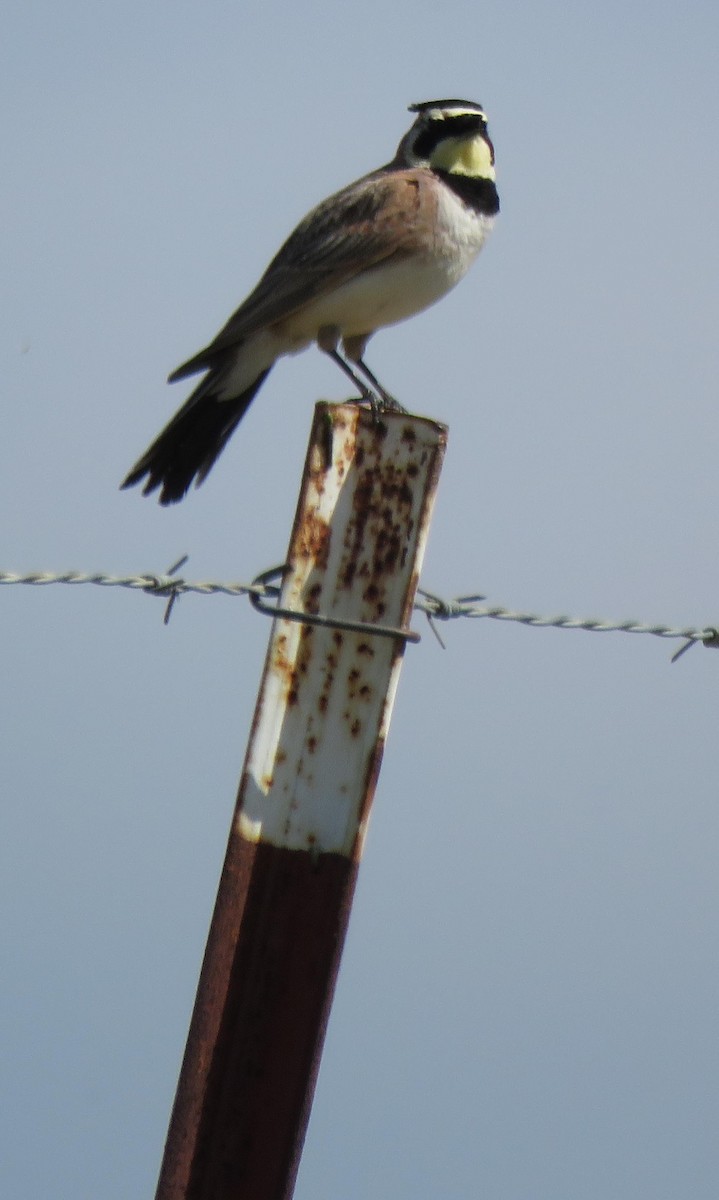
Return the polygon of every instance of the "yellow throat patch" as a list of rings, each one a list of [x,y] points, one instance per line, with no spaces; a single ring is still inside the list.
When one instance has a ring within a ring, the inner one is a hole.
[[[470,137],[448,137],[439,143],[429,159],[431,167],[451,173],[476,178],[496,179],[492,152],[486,140],[476,133]]]

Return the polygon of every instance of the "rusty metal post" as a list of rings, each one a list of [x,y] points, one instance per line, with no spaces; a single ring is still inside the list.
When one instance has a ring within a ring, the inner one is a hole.
[[[432,421],[398,414],[374,416],[359,406],[317,404],[280,600],[281,608],[363,626],[308,624],[280,617],[275,619],[167,1139],[156,1200],[289,1200],[293,1191],[370,808],[391,713],[417,581],[446,441],[446,428]]]

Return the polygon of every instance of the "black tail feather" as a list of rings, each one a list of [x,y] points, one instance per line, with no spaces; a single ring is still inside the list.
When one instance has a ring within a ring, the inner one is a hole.
[[[212,391],[209,377],[203,381],[133,467],[120,487],[130,488],[148,476],[142,491],[146,496],[160,487],[159,503],[165,506],[183,499],[194,478],[199,486],[211,469],[269,373],[268,367],[246,391],[231,400],[220,399]]]

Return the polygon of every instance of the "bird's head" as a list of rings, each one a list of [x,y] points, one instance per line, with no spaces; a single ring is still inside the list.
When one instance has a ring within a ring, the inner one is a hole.
[[[495,180],[494,148],[487,130],[487,118],[482,106],[470,101],[452,99],[428,101],[411,105],[408,110],[417,114],[415,122],[400,143],[395,161],[407,167],[427,167],[434,170],[476,179]]]

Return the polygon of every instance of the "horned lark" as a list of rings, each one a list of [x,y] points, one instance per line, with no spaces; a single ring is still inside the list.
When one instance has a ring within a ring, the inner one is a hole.
[[[199,372],[206,372],[197,388],[131,470],[121,487],[131,486],[147,477],[144,494],[159,488],[161,505],[181,500],[193,480],[202,483],[279,356],[296,353],[315,341],[358,386],[361,398],[381,407],[400,408],[363,361],[367,341],[378,328],[397,323],[435,303],[461,279],[482,247],[500,207],[495,183],[494,152],[484,111],[477,103],[453,99],[423,102],[409,107],[417,116],[390,163],[370,173],[323,201],[304,218],[276,255],[255,288],[212,342],[168,376],[170,383]]]

